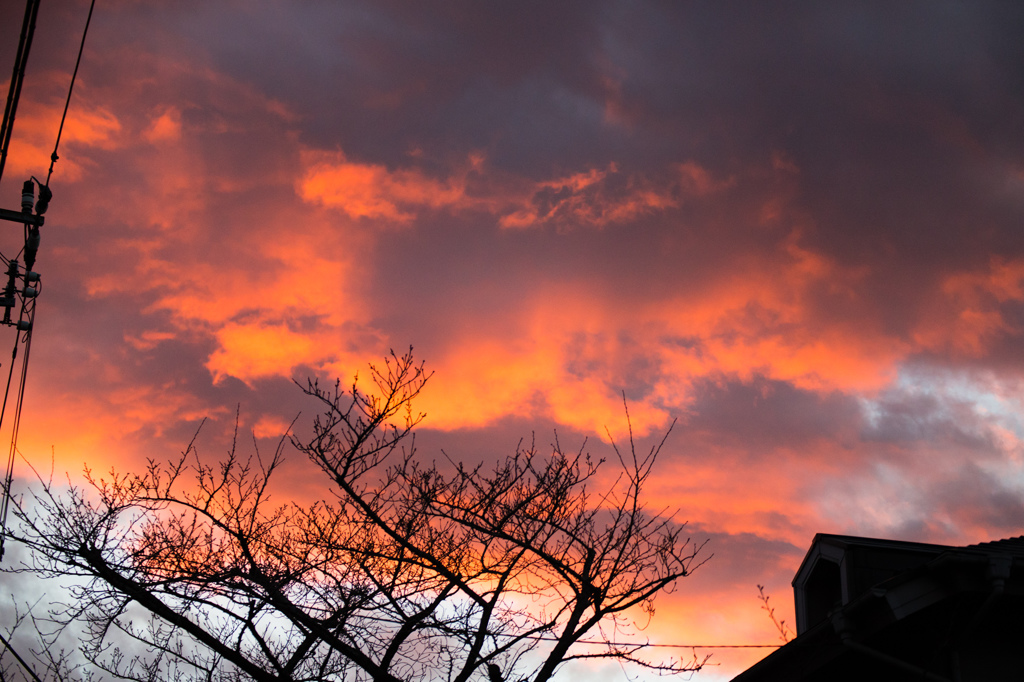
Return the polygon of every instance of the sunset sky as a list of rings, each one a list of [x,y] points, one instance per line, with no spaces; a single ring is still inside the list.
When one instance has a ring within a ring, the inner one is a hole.
[[[622,392],[644,447],[678,419],[647,493],[652,509],[672,509],[713,557],[662,601],[645,636],[664,644],[772,644],[779,637],[756,599],[763,583],[783,618],[792,623],[791,579],[815,533],[823,531],[957,545],[1024,534],[1024,4],[1009,2],[528,2],[100,0],[95,11],[54,176],[37,267],[42,279],[16,473],[24,481],[30,470],[128,469],[181,451],[207,416],[199,447],[214,454],[227,449],[237,406],[245,430],[270,445],[301,411],[295,431],[304,434],[313,408],[291,380],[345,378],[389,352],[411,347],[435,374],[416,407],[427,414],[416,441],[423,456],[485,461],[512,452],[521,436],[610,454],[605,427],[619,440],[626,434]],[[88,7],[84,0],[43,0],[0,198],[0,207],[18,209],[22,181],[45,175]],[[0,0],[0,78],[9,78],[25,3]],[[693,679],[726,680],[770,650],[697,649],[717,663]],[[20,249],[20,227],[3,222],[0,249],[8,257]],[[287,482],[297,498],[319,493],[318,483],[296,473]],[[0,329],[0,358],[6,371],[13,332]],[[570,667],[563,679],[586,679],[586,671]],[[612,665],[603,679],[627,679]]]

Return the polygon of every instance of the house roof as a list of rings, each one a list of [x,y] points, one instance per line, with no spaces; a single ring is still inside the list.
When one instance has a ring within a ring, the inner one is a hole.
[[[1012,637],[1016,643],[1024,634],[1024,624],[1019,616],[1024,609],[1024,536],[966,546],[953,546],[838,535],[820,534],[815,537],[793,581],[797,609],[798,637],[735,678],[736,682],[760,682],[766,680],[864,680],[906,679],[908,671],[921,679],[952,680],[947,652],[971,652]],[[999,679],[999,672],[991,667],[1005,664],[1000,655],[980,656],[985,673],[980,677],[963,679]],[[1007,644],[1007,650],[1017,650],[1016,644]]]
[[[966,550],[976,550],[988,552],[995,551],[1014,555],[1024,557],[1024,536],[1014,537],[970,545],[962,548]]]

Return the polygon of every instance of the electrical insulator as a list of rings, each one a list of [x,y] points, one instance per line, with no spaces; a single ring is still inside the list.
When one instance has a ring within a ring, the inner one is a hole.
[[[34,184],[32,180],[26,180],[23,185],[22,198],[22,213],[31,213],[35,204],[35,197]]]
[[[9,261],[7,274],[8,278],[7,284],[3,291],[4,306],[2,323],[7,324],[11,324],[11,309],[14,305],[15,293],[16,289],[15,285],[19,270],[18,259],[13,259]]]
[[[35,298],[38,294],[38,289],[31,287],[25,287],[22,291],[23,296],[27,298]]]
[[[25,282],[36,282],[40,281],[40,274],[36,272],[30,271],[25,273]]]
[[[25,241],[25,245],[24,249],[26,270],[30,270],[34,265],[37,253],[40,243],[40,232],[39,228],[33,225],[28,229]]]
[[[52,198],[52,192],[46,185],[40,185],[39,190],[39,199],[35,206],[36,214],[41,216],[46,212],[49,203]]]
[[[32,323],[27,320],[22,320],[17,323],[17,329],[20,331],[31,331],[32,327]]]

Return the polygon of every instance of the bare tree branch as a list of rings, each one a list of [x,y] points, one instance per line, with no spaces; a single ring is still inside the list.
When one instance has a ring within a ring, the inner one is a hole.
[[[18,569],[46,577],[75,578],[68,601],[54,605],[48,618],[58,630],[75,622],[84,628],[83,654],[100,671],[139,682],[162,680],[341,680],[548,681],[567,660],[613,659],[664,672],[696,671],[704,662],[652,662],[644,658],[646,644],[620,645],[614,635],[634,631],[629,613],[638,608],[652,614],[654,598],[697,567],[700,549],[665,512],[647,513],[640,495],[666,439],[639,455],[630,425],[628,450],[611,441],[622,473],[609,488],[592,491],[600,465],[582,450],[565,453],[556,439],[549,454],[540,453],[533,442],[487,468],[446,460],[428,463],[417,457],[411,433],[423,417],[411,405],[431,375],[408,352],[371,367],[366,391],[355,380],[348,390],[311,381],[299,387],[320,405],[309,436],[283,438],[271,456],[239,454],[237,426],[230,450],[216,466],[204,463],[192,441],[179,457],[165,463],[152,460],[140,474],[86,472],[90,491],[71,486],[65,493],[41,478],[36,492],[14,506],[20,525],[16,539],[31,551],[31,561]],[[313,504],[272,504],[272,479],[284,461],[288,441],[323,472],[328,495]]]

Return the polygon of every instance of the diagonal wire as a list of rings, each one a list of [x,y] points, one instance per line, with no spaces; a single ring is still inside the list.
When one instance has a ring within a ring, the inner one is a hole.
[[[31,340],[32,336],[30,330],[25,333],[26,350],[22,362],[22,367],[16,401],[11,446],[7,463],[2,492],[3,499],[0,505],[0,560],[3,556],[4,543],[7,533],[7,517],[11,496],[11,489],[13,482],[13,467],[20,421]],[[3,403],[0,409],[0,426],[6,411],[14,370],[18,347],[22,339],[20,328],[15,339]],[[34,304],[29,313],[29,322],[34,321]],[[23,303],[19,324],[24,319],[25,307]]]
[[[92,0],[83,32],[78,54],[75,66],[70,84],[66,101],[55,143],[54,149],[51,155],[51,160],[46,179],[45,186],[48,187],[50,179],[54,169],[54,165],[59,158],[57,153],[70,102],[78,71],[84,49],[85,42],[95,5],[95,0]]]
[[[39,4],[39,0],[27,0],[26,10],[16,55],[13,73],[0,131],[0,178],[2,178],[7,156],[17,108],[20,97],[28,57],[34,33]]]

